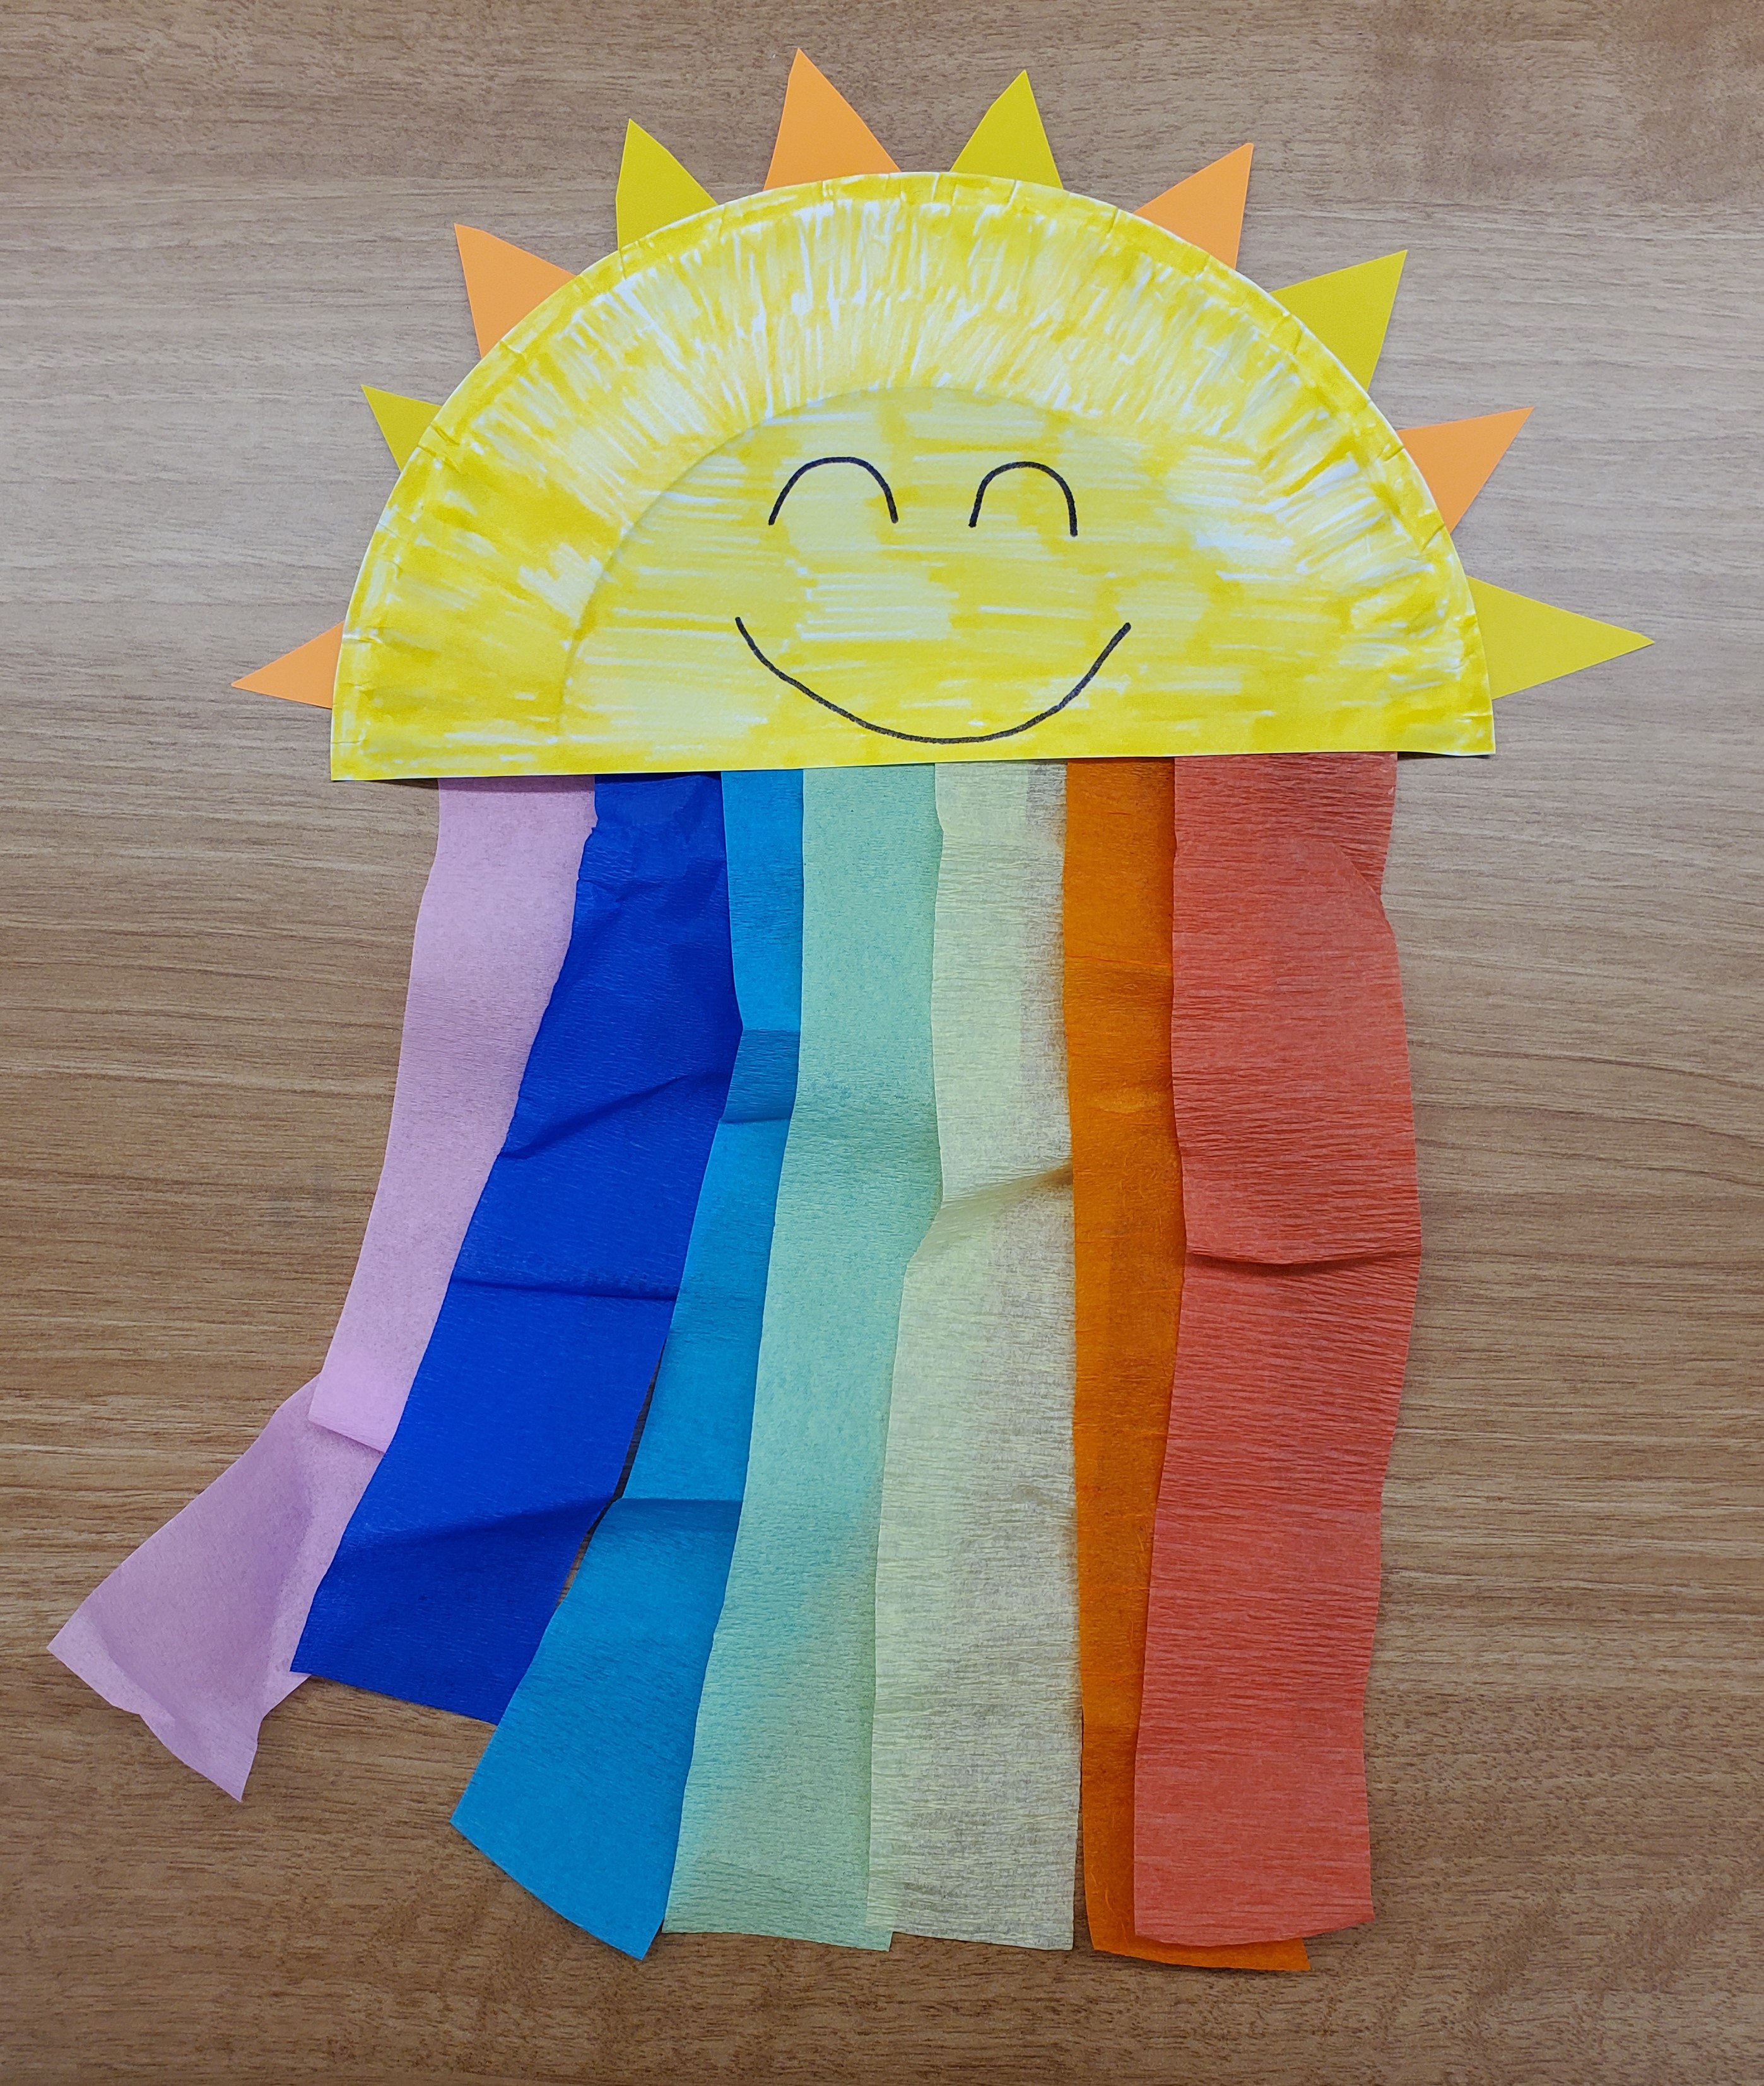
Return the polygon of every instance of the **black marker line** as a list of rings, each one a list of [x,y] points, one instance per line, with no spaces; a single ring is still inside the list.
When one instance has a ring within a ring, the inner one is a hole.
[[[1060,713],[1085,689],[1131,628],[1125,622],[1110,640],[1089,669],[1066,696],[1043,711],[1019,724],[991,732],[944,736],[914,734],[871,722],[823,696],[769,661],[738,615],[735,626],[755,657],[775,677],[842,718],[873,733],[910,743],[929,744],[972,744],[993,742],[1020,734]]]
[[[898,512],[891,487],[880,470],[868,461],[858,456],[838,455],[816,458],[799,467],[786,481],[777,498],[768,517],[767,526],[773,526],[790,492],[801,478],[808,472],[829,464],[851,464],[868,473],[882,491],[887,501],[891,522],[898,524]]]
[[[1067,511],[1070,537],[1076,538],[1079,533],[1075,496],[1065,477],[1053,467],[1031,459],[1020,459],[1000,465],[987,473],[980,482],[969,521],[969,528],[977,527],[985,494],[994,479],[1012,470],[1026,468],[1041,471],[1057,482],[1063,493]]]

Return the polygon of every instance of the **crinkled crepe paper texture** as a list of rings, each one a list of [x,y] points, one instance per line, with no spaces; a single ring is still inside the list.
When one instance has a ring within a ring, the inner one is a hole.
[[[317,1588],[401,1411],[471,1213],[511,1116],[522,1070],[568,942],[580,854],[594,813],[591,780],[509,779],[441,784],[436,856],[420,910],[387,1154],[360,1261],[323,1373],[285,1403],[238,1461],[108,1577],[58,1634],[50,1649],[109,1701],[142,1717],[175,1756],[235,1796],[242,1795],[265,1714],[299,1683],[291,1660]]]
[[[795,1089],[800,1014],[802,914],[802,776],[795,772],[726,775],[722,787],[733,968],[744,1027],[724,1113],[711,1149],[671,1326],[628,1479],[601,1523],[454,1816],[454,1824],[496,1862],[565,1917],[635,1956],[646,1952],[666,1910],[703,1677],[722,1599],[743,1493],[774,1211]]]
[[[83,1602],[49,1648],[111,1705],[138,1716],[174,1756],[236,1799],[242,1798],[264,1717],[300,1683],[292,1658],[315,1590],[379,1458],[374,1450],[310,1421],[313,1385],[309,1383],[283,1403],[246,1452],[122,1563]]]
[[[417,918],[399,1062],[385,1160],[352,1282],[312,1396],[312,1419],[377,1450],[388,1445],[438,1313],[471,1214],[509,1126],[527,1057],[569,942],[580,857],[594,814],[592,777],[445,781],[441,786],[437,854]]]
[[[935,798],[943,838],[936,893],[931,1024],[943,1204],[905,1274],[895,1354],[877,1558],[869,1903],[871,1923],[922,1935],[1051,1948],[1071,1947],[1080,1786],[1072,1482],[1072,1279],[1070,1155],[1060,1007],[1060,908],[1065,771],[1063,764],[991,763],[936,768]]]
[[[1302,1942],[1280,1942],[1226,1949],[1181,1948],[1136,1934],[1134,1925],[1134,1787],[1153,1523],[1165,1449],[1178,1331],[1182,1250],[1180,1169],[1171,1094],[1172,887],[1174,867],[1174,768],[1168,761],[1097,761],[1069,764],[1063,875],[1064,1000],[1075,1217],[1076,1380],[1074,1401],[1079,1641],[1083,1707],[1083,1837],[1085,1910],[1092,1942],[1098,1950],[1158,1960],[1227,1967],[1304,1969],[1308,1963]]]
[[[666,1925],[673,1931],[733,1931],[885,1948],[890,1936],[867,1918],[876,1548],[896,1333],[905,1271],[936,1214],[940,1176],[930,1034],[933,922],[940,836],[929,767],[812,771],[804,776],[802,1031],[798,1086],[780,1183],[758,1368],[746,1490],[723,1608],[706,1675]]]
[[[1179,1338],[1154,1543],[1136,1777],[1135,1919],[1139,1932],[1170,1942],[1222,1945],[1327,1931],[1372,1917],[1361,1722],[1378,1588],[1379,1507],[1408,1338],[1421,1247],[1408,1068],[1395,947],[1379,896],[1395,786],[1393,756],[1179,761],[1176,765],[1172,1066],[1187,1240]]]
[[[1144,551],[1160,614],[1174,590],[1199,603],[1187,644],[1174,653],[1123,646],[1112,684],[1007,747],[1019,757],[1381,747],[1480,752],[1492,745],[1485,670],[1468,585],[1424,483],[1395,435],[1342,366],[1276,300],[1157,226],[1085,198],[989,177],[945,174],[863,176],[746,198],[667,227],[599,262],[517,326],[442,407],[398,479],[352,598],[337,683],[333,767],[343,777],[765,766],[996,757],[997,747],[909,747],[842,722],[760,670],[718,604],[718,678],[707,687],[693,641],[710,612],[689,562],[680,568],[680,650],[651,659],[655,679],[628,710],[603,709],[587,632],[596,590],[651,506],[713,453],[765,423],[844,395],[898,388],[955,390],[1073,415],[1134,449],[1170,492],[1174,534]],[[756,572],[769,556],[762,516],[752,517]]]
[[[318,1590],[297,1657],[304,1670],[495,1722],[530,1662],[582,1543],[616,1488],[665,1339],[710,1144],[723,1107],[739,1031],[731,968],[719,777],[688,776],[600,780],[595,828],[583,851],[572,942],[531,1051],[508,1138],[479,1199],[399,1426]]]

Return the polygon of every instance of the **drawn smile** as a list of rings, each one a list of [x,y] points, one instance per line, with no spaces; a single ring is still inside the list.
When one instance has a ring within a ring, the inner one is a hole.
[[[1062,699],[1017,724],[986,732],[943,735],[916,734],[874,722],[832,701],[775,664],[764,652],[738,615],[735,625],[754,657],[776,678],[838,717],[867,730],[899,740],[926,744],[978,744],[1005,739],[1029,730],[1066,709],[1088,686],[1131,630],[1131,624],[1124,622],[1106,643],[1086,671]]]

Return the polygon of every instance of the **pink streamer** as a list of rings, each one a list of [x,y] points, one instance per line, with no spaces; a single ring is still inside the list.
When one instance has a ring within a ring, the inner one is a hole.
[[[311,1419],[377,1450],[389,1445],[441,1305],[470,1218],[508,1130],[529,1051],[569,942],[579,860],[594,811],[591,777],[443,781],[437,857],[417,921],[401,1056],[385,1163],[354,1277],[314,1393]]]
[[[315,1592],[402,1411],[473,1209],[508,1129],[529,1050],[569,941],[581,849],[594,820],[591,778],[448,781],[441,785],[437,852],[419,914],[387,1154],[357,1267],[323,1371],[279,1408],[243,1456],[112,1573],[53,1640],[49,1650],[113,1705],[139,1716],[175,1756],[236,1798],[242,1797],[263,1718],[300,1682],[290,1664]]]

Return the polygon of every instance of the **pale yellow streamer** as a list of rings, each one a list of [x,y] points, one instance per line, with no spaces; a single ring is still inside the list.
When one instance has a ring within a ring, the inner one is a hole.
[[[877,1564],[875,1720],[872,1735],[870,1918],[875,1925],[927,1935],[1050,1948],[1070,1947],[1080,1773],[1072,1450],[1073,1315],[1070,1152],[1060,1005],[1064,768],[1055,763],[940,767],[935,798],[944,837],[936,904],[931,1032],[944,1202],[907,1273],[898,1330]]]

